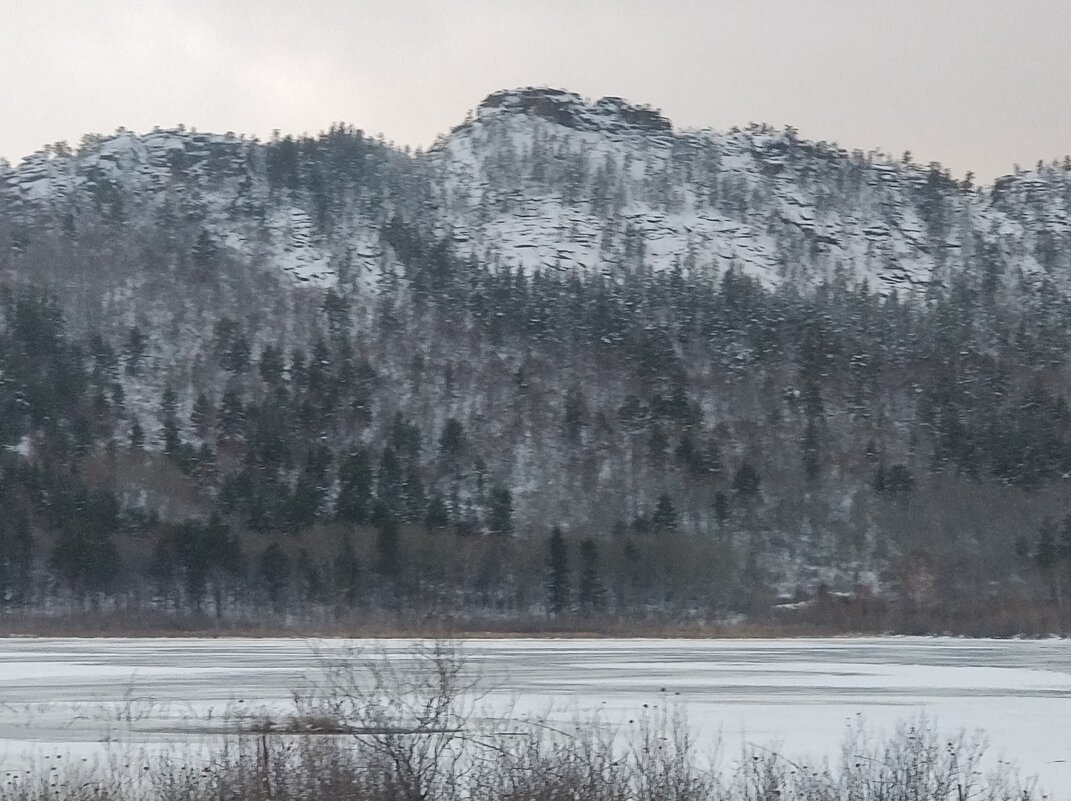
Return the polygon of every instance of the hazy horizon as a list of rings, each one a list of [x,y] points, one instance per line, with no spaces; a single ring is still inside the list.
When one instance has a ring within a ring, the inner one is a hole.
[[[533,85],[565,88],[593,98],[611,94],[660,108],[677,127],[726,129],[753,121],[795,126],[805,138],[834,141],[849,149],[912,152],[917,162],[941,161],[958,177],[970,170],[982,181],[1071,152],[1071,106],[1061,100],[1071,81],[1071,54],[1062,34],[1071,24],[1071,4],[1046,0],[1012,6],[995,0],[932,2],[906,0],[886,9],[840,0],[816,0],[812,3],[670,0],[657,6],[637,0],[511,2],[507,0],[364,2],[325,0],[312,9],[294,9],[279,0],[236,0],[231,3],[100,0],[91,5],[64,0],[0,1],[0,48],[5,54],[0,79],[8,124],[0,127],[0,156],[16,163],[45,144],[65,139],[75,146],[83,133],[185,125],[203,130],[269,136],[274,128],[292,134],[315,133],[341,120],[405,146],[427,147],[493,90]]]

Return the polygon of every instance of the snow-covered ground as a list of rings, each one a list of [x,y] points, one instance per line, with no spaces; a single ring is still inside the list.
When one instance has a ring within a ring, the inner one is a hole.
[[[858,639],[703,641],[681,640],[469,640],[462,645],[470,667],[479,672],[493,699],[510,699],[518,710],[552,711],[564,720],[593,711],[609,722],[640,716],[645,709],[682,706],[704,749],[720,738],[727,759],[745,742],[778,746],[784,753],[817,759],[837,756],[847,726],[862,719],[877,733],[924,714],[944,732],[984,730],[990,737],[992,758],[1009,758],[1059,797],[1071,797],[1071,640],[1010,641],[933,638],[870,638]],[[321,662],[354,646],[401,657],[409,643],[398,641],[306,641],[294,639],[0,639],[0,767],[7,769],[25,759],[27,752],[82,758],[115,743],[142,744],[204,737],[205,722],[236,711],[287,707],[293,690],[316,680]]]

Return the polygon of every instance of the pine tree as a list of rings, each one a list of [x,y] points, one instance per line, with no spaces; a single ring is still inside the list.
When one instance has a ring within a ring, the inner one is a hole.
[[[338,341],[348,334],[349,322],[349,302],[331,287],[326,294],[322,309],[328,320],[328,329],[334,341]]]
[[[342,464],[339,471],[339,490],[336,500],[335,514],[338,519],[351,524],[367,523],[372,512],[372,502],[373,473],[368,450],[361,448],[350,455]]]
[[[190,417],[190,425],[195,434],[202,439],[206,437],[211,424],[212,410],[212,405],[205,393],[201,391],[198,395],[193,405]]]
[[[312,397],[318,400],[323,400],[329,381],[329,377],[332,372],[330,352],[322,337],[318,337],[313,347],[308,364],[307,381],[308,391]]]
[[[408,522],[421,521],[425,518],[427,510],[427,501],[421,476],[419,464],[412,460],[407,468],[406,478],[403,485],[404,517]]]
[[[245,567],[239,539],[217,513],[213,513],[204,527],[204,535],[209,544],[211,555],[209,571],[216,617],[222,619],[224,612],[224,585],[226,581],[232,581],[244,574]]]
[[[605,595],[599,570],[598,559],[598,549],[594,539],[586,538],[580,543],[580,571],[578,589],[578,601],[583,611],[600,611],[604,605]]]
[[[147,338],[137,326],[129,327],[125,340],[126,373],[133,376],[141,375],[141,363],[146,351]]]
[[[240,394],[235,387],[228,387],[222,396],[218,424],[218,437],[221,442],[234,442],[240,440],[246,424],[246,411]]]
[[[377,569],[380,574],[392,578],[397,578],[401,572],[402,568],[400,536],[399,526],[396,518],[389,508],[382,503],[378,503],[374,517],[376,528],[376,539],[375,544],[378,560]]]
[[[571,595],[568,560],[568,553],[563,532],[558,526],[552,530],[548,543],[548,570],[546,579],[547,605],[548,612],[553,615],[560,615],[567,611],[569,607]]]
[[[196,276],[201,280],[205,280],[218,265],[219,255],[219,247],[207,230],[202,230],[199,235],[191,252],[191,260],[196,269]]]
[[[307,602],[318,604],[324,602],[326,590],[323,573],[320,566],[314,559],[306,547],[301,547],[298,553],[297,568],[298,574],[301,578],[301,586],[303,598]]]
[[[887,488],[887,472],[885,467],[884,460],[879,460],[871,483],[875,492],[882,493],[886,492]]]
[[[182,442],[177,413],[177,396],[172,386],[168,384],[165,388],[161,399],[160,416],[162,425],[160,435],[164,448],[164,453],[173,458],[178,458]]]
[[[29,587],[33,553],[33,537],[29,517],[24,510],[12,508],[15,500],[8,493],[4,492],[3,504],[6,516],[0,517],[0,604],[12,604],[22,601]]]
[[[265,346],[261,353],[258,365],[258,370],[261,380],[270,387],[275,387],[281,384],[284,373],[284,367],[282,354],[278,348],[270,344]]]
[[[802,459],[805,477],[812,482],[818,478],[821,469],[820,458],[820,449],[818,433],[813,418],[808,420],[802,442]]]
[[[466,445],[463,425],[456,418],[449,418],[445,424],[439,441],[440,451],[446,459],[453,460],[460,456],[464,450]]]
[[[728,498],[724,492],[719,491],[714,494],[713,501],[713,509],[715,518],[719,525],[723,525],[729,516],[729,505]]]
[[[492,534],[504,536],[513,533],[513,519],[512,494],[508,488],[502,487],[495,487],[490,494],[490,509],[488,515],[488,529]]]
[[[251,347],[245,335],[238,330],[230,338],[222,357],[222,365],[225,370],[236,375],[245,373],[249,370],[251,355]]]
[[[1050,598],[1055,604],[1059,598],[1058,585],[1055,574],[1055,570],[1060,558],[1060,546],[1057,540],[1057,534],[1056,525],[1051,518],[1047,518],[1042,522],[1034,555],[1034,562],[1045,578],[1049,589]]]
[[[143,448],[145,439],[144,431],[138,419],[136,417],[131,420],[129,438],[129,445],[132,450],[140,450]]]
[[[760,492],[760,480],[759,475],[755,468],[749,462],[744,461],[734,475],[732,483],[733,490],[744,500],[751,500],[757,497]]]
[[[356,603],[360,589],[361,566],[354,547],[352,537],[347,533],[340,538],[340,546],[334,562],[335,569],[334,580],[336,591],[346,605],[352,606]]]
[[[198,474],[203,480],[208,481],[214,478],[216,474],[218,466],[215,452],[209,444],[205,441],[198,450],[196,460],[196,470]]]
[[[403,469],[395,449],[389,445],[382,450],[377,478],[377,489],[376,494],[378,502],[394,515],[398,514],[403,511],[404,476]]]
[[[566,442],[572,445],[580,445],[584,429],[587,425],[587,419],[588,413],[586,401],[582,391],[579,387],[575,386],[569,389],[566,395],[563,414],[563,431]]]
[[[651,518],[651,522],[655,529],[661,531],[675,531],[678,526],[678,515],[669,494],[663,493],[658,499],[655,510]]]
[[[286,603],[291,569],[288,555],[278,542],[273,542],[262,552],[258,566],[258,574],[263,583],[271,604],[279,611]]]
[[[908,495],[914,488],[915,480],[908,466],[903,464],[894,464],[887,472],[885,476],[885,492],[894,495]]]
[[[79,595],[109,590],[120,570],[119,552],[112,538],[118,525],[119,505],[113,494],[103,490],[88,491],[82,490],[76,494],[70,509],[64,512],[62,525],[51,559],[52,566]]]
[[[318,444],[309,449],[304,468],[299,476],[290,500],[289,523],[298,530],[312,525],[320,514],[327,494],[327,472],[331,463],[331,453],[323,444]]]
[[[299,348],[292,348],[290,356],[290,360],[288,369],[289,375],[289,381],[292,392],[296,393],[303,392],[307,385],[307,374],[306,359],[304,351]]]
[[[435,493],[429,502],[425,522],[426,528],[430,531],[436,531],[446,529],[450,524],[450,517],[449,510],[443,497],[439,494]]]

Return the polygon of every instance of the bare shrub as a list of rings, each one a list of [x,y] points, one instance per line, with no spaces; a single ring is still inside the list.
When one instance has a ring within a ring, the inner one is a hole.
[[[417,642],[402,656],[380,653],[369,659],[359,652],[325,662],[326,682],[324,692],[315,697],[311,710],[338,720],[354,735],[358,752],[397,797],[410,801],[453,797],[460,782],[465,746],[486,747],[467,727],[482,695],[478,678],[472,675],[459,646],[437,641],[429,646]]]

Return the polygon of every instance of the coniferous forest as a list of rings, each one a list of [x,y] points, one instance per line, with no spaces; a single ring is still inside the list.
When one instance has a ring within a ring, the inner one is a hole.
[[[87,138],[77,150],[60,143],[0,175],[0,602],[12,616],[38,620],[90,613],[148,625],[619,630],[785,630],[944,631],[997,634],[1067,630],[1071,617],[1070,237],[1046,209],[1071,191],[1071,176],[1059,161],[980,190],[932,165],[851,152],[756,126],[709,141],[667,131],[656,112],[521,93],[485,100],[487,110],[424,153],[405,151],[343,125],[317,136],[261,142],[180,131]],[[732,254],[702,238],[704,221],[737,225]],[[810,227],[775,210],[788,195],[814,212]],[[747,237],[774,255],[763,269],[740,248]],[[152,149],[152,137],[182,144]],[[529,252],[559,249],[541,262]]]

